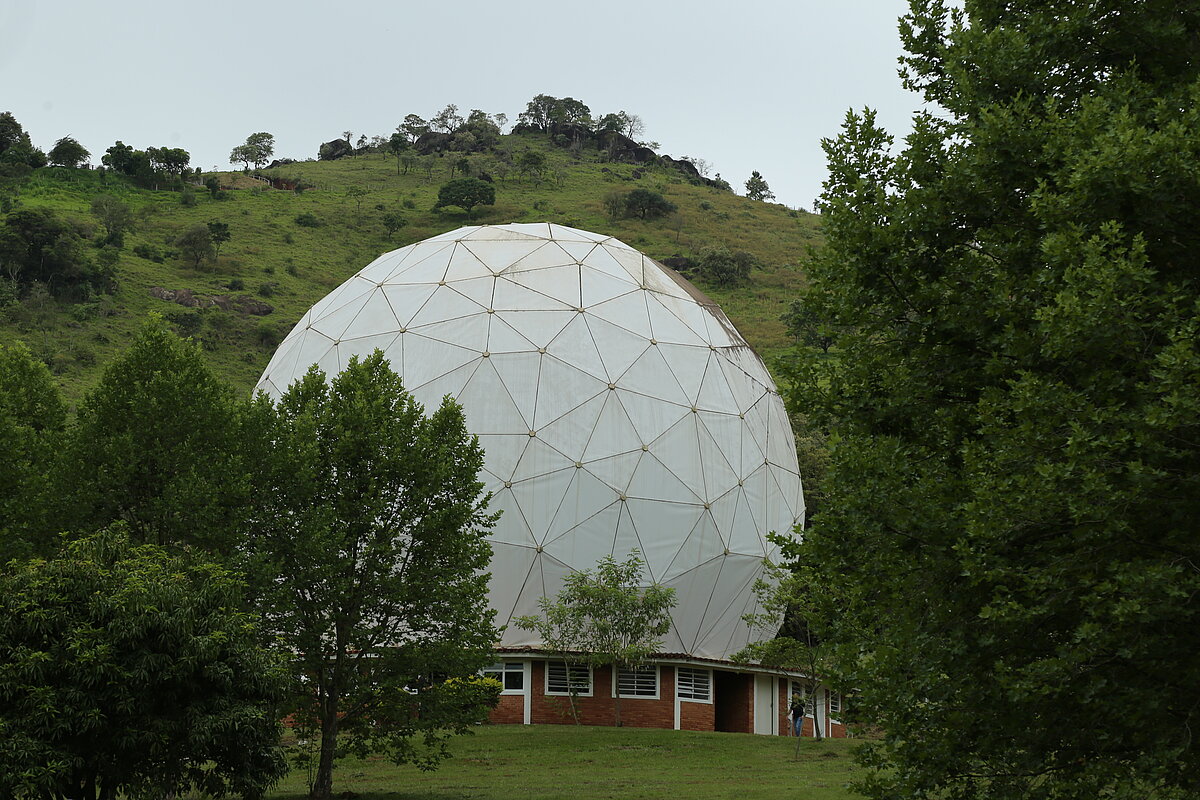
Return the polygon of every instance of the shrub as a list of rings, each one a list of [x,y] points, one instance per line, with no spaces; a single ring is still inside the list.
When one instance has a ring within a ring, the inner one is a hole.
[[[148,244],[138,244],[131,249],[135,256],[158,263],[163,263],[164,259],[164,255],[158,248]]]
[[[705,248],[698,260],[698,267],[701,277],[709,282],[722,287],[738,286],[748,282],[751,269],[759,265],[756,258],[751,254],[741,251],[734,253],[724,246]]]
[[[309,212],[305,212],[294,218],[294,223],[302,227],[315,228],[320,227],[322,223],[316,216]]]
[[[677,210],[677,206],[665,198],[661,193],[646,188],[637,188],[628,193],[625,198],[625,210],[627,215],[636,216],[642,219],[650,219],[660,217],[672,213]]]

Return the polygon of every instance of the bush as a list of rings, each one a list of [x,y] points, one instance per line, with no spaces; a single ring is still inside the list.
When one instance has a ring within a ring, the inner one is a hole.
[[[258,287],[257,294],[262,297],[270,297],[274,295],[279,288],[279,284],[276,282],[265,282]]]
[[[245,289],[244,282],[241,278],[232,278],[226,284],[227,288],[232,291],[241,291]]]
[[[734,253],[724,246],[705,248],[698,260],[699,275],[705,280],[720,287],[729,287],[741,285],[748,282],[751,269],[759,265],[756,258],[751,254],[741,251]]]
[[[193,207],[197,204],[196,193],[189,187],[184,187],[180,194],[179,200],[182,206],[187,207]]]
[[[164,255],[162,251],[150,244],[138,244],[131,249],[135,256],[158,263],[163,263],[164,259]]]
[[[628,193],[625,198],[625,211],[627,215],[647,219],[657,218],[677,211],[677,206],[665,198],[661,193],[646,188],[637,188]]]
[[[316,228],[322,225],[321,221],[316,216],[309,212],[305,212],[295,217],[294,222],[301,227]]]

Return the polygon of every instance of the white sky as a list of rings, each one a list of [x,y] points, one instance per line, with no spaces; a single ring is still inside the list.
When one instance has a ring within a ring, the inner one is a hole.
[[[512,123],[534,95],[571,96],[588,104],[594,115],[624,109],[644,118],[647,138],[661,143],[660,153],[704,157],[740,194],[751,169],[760,170],[781,203],[810,208],[825,175],[820,138],[835,135],[848,108],[875,107],[881,123],[899,138],[910,130],[909,118],[921,100],[901,88],[896,72],[900,48],[895,21],[908,7],[904,0],[702,0],[686,3],[616,0],[598,2],[385,0],[359,2],[118,0],[0,0],[0,111],[10,110],[42,149],[71,134],[93,153],[93,163],[117,138],[134,147],[175,146],[190,151],[193,166],[228,168],[228,151],[256,130],[274,133],[277,157],[314,158],[319,144],[349,131],[387,136],[408,112],[427,118],[447,104],[506,113]]]

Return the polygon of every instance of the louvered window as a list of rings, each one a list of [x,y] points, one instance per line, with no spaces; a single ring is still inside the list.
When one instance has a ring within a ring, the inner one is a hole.
[[[617,673],[617,688],[621,697],[635,697],[658,698],[658,668],[654,666],[639,666],[633,667],[620,668]]]
[[[679,667],[677,671],[677,696],[681,699],[686,699],[707,702],[711,702],[712,697],[711,688],[711,674],[709,670],[687,668]]]
[[[557,694],[566,695],[572,692],[583,695],[591,695],[592,690],[591,686],[592,678],[590,667],[578,665],[569,665],[562,661],[551,661],[547,663],[546,682],[546,694]]]

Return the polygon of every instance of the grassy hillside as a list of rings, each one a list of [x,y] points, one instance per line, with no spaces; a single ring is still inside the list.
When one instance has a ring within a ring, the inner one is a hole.
[[[439,186],[450,179],[450,166],[461,154],[434,157],[404,174],[396,159],[378,153],[328,162],[305,162],[282,166],[266,174],[303,181],[315,187],[301,193],[276,189],[237,173],[221,174],[223,200],[198,187],[189,206],[179,192],[136,189],[117,176],[53,168],[38,170],[17,186],[20,208],[50,207],[71,220],[88,237],[102,232],[88,207],[96,193],[113,193],[136,208],[138,223],[120,254],[116,292],[88,303],[66,303],[43,296],[29,297],[0,311],[0,343],[22,338],[54,369],[68,398],[76,399],[93,384],[104,362],[121,349],[148,312],[162,313],[180,333],[200,340],[218,374],[241,390],[250,390],[277,343],[312,304],[381,253],[466,224],[550,221],[610,234],[657,258],[697,255],[704,246],[720,244],[756,255],[763,265],[745,287],[725,291],[700,283],[723,307],[750,342],[768,361],[787,345],[780,317],[803,279],[797,265],[808,247],[819,240],[818,217],[689,183],[678,170],[600,162],[595,151],[584,151],[579,160],[540,137],[509,135],[499,145],[517,154],[528,148],[545,151],[549,169],[543,181],[495,173],[496,205],[477,209],[471,218],[456,209],[432,212]],[[602,204],[606,193],[638,187],[657,190],[678,206],[678,214],[658,220],[610,219]],[[188,226],[211,221],[227,222],[232,235],[216,260],[193,269],[177,252],[176,240]],[[265,317],[218,307],[190,308],[150,295],[152,287],[189,290],[199,296],[253,297],[274,307]],[[389,211],[403,214],[408,224],[389,239],[381,219]],[[472,170],[498,170],[493,155],[471,155]],[[317,228],[295,222],[303,214],[319,221]]]
[[[798,800],[851,800],[859,797],[847,784],[864,773],[852,760],[853,740],[803,741],[797,758],[794,739],[740,734],[557,726],[483,726],[475,735],[452,742],[454,756],[434,772],[422,772],[411,766],[396,766],[381,758],[342,761],[334,776],[334,793],[350,792],[364,800],[506,800],[517,796],[524,800],[664,798],[766,800],[771,797]],[[268,797],[274,800],[299,800],[306,796],[307,774],[297,769]]]

